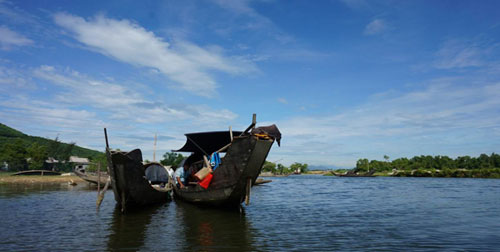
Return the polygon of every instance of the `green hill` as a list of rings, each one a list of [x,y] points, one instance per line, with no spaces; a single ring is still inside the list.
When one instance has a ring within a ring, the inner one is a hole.
[[[1,150],[6,143],[17,141],[18,139],[22,140],[24,146],[27,147],[34,143],[38,143],[39,145],[49,147],[55,141],[50,139],[34,136],[30,136],[19,131],[15,129],[9,127],[1,123],[0,124],[0,148]],[[71,154],[72,156],[87,157],[93,159],[97,158],[103,155],[103,153],[98,151],[85,148],[75,145],[72,149]],[[64,148],[70,144],[65,143],[61,143]]]

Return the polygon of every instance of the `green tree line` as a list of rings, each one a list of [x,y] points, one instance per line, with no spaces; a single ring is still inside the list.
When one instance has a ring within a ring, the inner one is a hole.
[[[49,143],[48,145],[42,145],[37,142],[27,143],[25,140],[17,138],[4,144],[0,148],[0,165],[7,164],[10,171],[14,171],[46,169],[51,169],[59,171],[67,171],[71,170],[71,166],[68,162],[75,144],[76,143],[65,144],[61,142],[57,138]],[[55,163],[50,166],[45,161],[50,157],[60,162]]]
[[[467,169],[471,170],[476,169],[481,169],[500,168],[500,155],[495,153],[490,154],[492,155],[482,154],[478,157],[460,156],[454,159],[447,156],[434,156],[426,155],[416,156],[412,158],[399,158],[388,162],[388,156],[386,161],[371,160],[365,159],[359,159],[356,164],[356,169],[359,171],[366,171],[374,169],[378,172],[389,171],[393,169],[402,170],[431,169]]]
[[[163,159],[159,161],[162,165],[166,166],[170,166],[177,167],[179,166],[183,159],[187,158],[187,156],[183,156],[182,154],[173,152],[167,152],[163,155]],[[87,171],[95,172],[99,164],[101,167],[101,171],[106,171],[107,167],[107,159],[105,154],[102,154],[97,156],[93,158],[91,163]],[[146,163],[150,162],[148,160],[144,160],[145,164]]]
[[[296,162],[291,165],[288,167],[284,166],[284,165],[279,163],[277,164],[273,162],[267,161],[266,160],[262,168],[263,173],[264,172],[270,172],[274,174],[284,175],[293,173],[294,172],[299,170],[300,168],[301,173],[304,173],[308,171],[308,164],[304,164]]]
[[[388,172],[394,169],[400,171],[399,176],[433,176],[456,177],[495,177],[500,176],[500,154],[492,153],[491,155],[483,154],[477,157],[464,156],[460,156],[454,159],[447,156],[437,156],[423,155],[410,158],[400,158],[390,161],[388,156],[384,156],[385,161],[363,159],[359,159],[356,164],[356,171],[365,171],[374,170],[378,172]]]

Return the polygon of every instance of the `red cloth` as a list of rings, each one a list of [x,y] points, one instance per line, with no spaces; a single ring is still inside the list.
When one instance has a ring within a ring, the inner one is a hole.
[[[205,189],[207,189],[210,184],[211,181],[213,177],[213,176],[211,173],[207,175],[204,179],[199,182],[199,185]]]

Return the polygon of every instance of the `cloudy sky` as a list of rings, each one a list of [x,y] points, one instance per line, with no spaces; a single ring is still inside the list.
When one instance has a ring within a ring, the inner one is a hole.
[[[282,147],[274,146],[268,159],[286,164],[297,162],[334,167],[353,167],[359,158],[381,159],[387,154],[391,159],[421,155],[476,156],[481,153],[500,152],[500,6],[499,1],[366,1],[362,0],[282,1],[275,0],[237,1],[229,0],[183,1],[0,1],[0,122],[29,134],[75,142],[79,145],[98,150],[104,150],[103,127],[108,127],[112,147],[128,150],[138,147],[142,149],[146,159],[152,159],[154,133],[158,134],[158,153],[181,147],[185,141],[183,133],[246,128],[255,112],[260,125],[277,124],[283,134]]]

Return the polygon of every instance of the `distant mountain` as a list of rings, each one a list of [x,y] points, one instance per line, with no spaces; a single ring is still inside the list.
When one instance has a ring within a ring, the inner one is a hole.
[[[1,123],[0,124],[0,150],[7,142],[18,140],[16,139],[21,139],[26,147],[30,146],[34,141],[40,145],[46,146],[55,141],[50,139],[34,136],[30,136],[19,131],[15,129],[9,127]],[[87,157],[96,158],[104,153],[98,151],[85,148],[75,145],[72,150],[71,155],[76,156],[83,157]],[[63,146],[69,145],[62,142]]]

